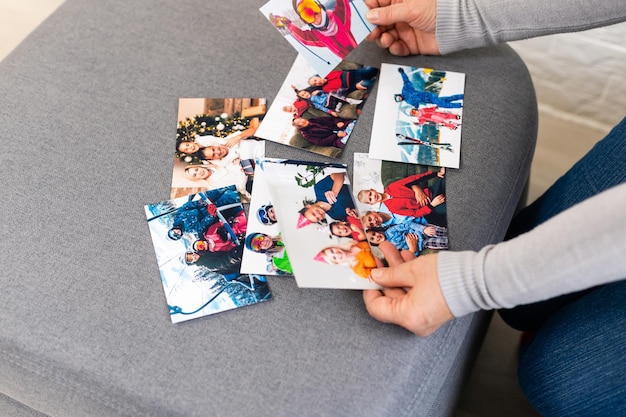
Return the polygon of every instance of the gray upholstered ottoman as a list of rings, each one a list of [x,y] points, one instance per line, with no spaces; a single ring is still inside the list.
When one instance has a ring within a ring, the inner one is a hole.
[[[291,278],[270,279],[273,301],[175,325],[170,322],[142,205],[168,199],[178,97],[265,97],[271,102],[296,54],[258,11],[263,1],[135,0],[69,0],[0,65],[0,192],[0,235],[0,414],[18,416],[282,416],[429,416],[450,414],[482,338],[488,316],[476,314],[450,323],[428,338],[417,338],[400,328],[376,322],[366,314],[359,291],[299,289]],[[533,89],[525,66],[508,46],[477,50],[445,57],[395,58],[369,43],[355,51],[350,59],[370,66],[386,62],[438,68],[467,73],[461,167],[448,173],[447,190],[450,237],[453,249],[475,249],[502,239],[526,180],[536,134],[536,109]],[[367,151],[375,97],[374,91],[341,161],[350,164],[353,151]],[[270,143],[267,155],[309,159],[315,155]]]

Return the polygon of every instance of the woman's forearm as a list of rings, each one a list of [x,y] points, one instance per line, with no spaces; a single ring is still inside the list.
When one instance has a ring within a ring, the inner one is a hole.
[[[602,284],[626,278],[626,184],[622,184],[589,199],[565,211],[527,233],[509,241],[488,246],[477,252],[453,252],[441,251],[438,260],[439,281],[446,301],[454,315],[458,317],[480,309],[507,308],[539,301]]]
[[[445,54],[459,50],[490,45],[505,42],[558,33],[579,31],[626,21],[626,2],[622,0],[588,0],[584,1],[558,0],[547,1],[543,0],[437,0],[437,27],[436,32],[440,53]]]

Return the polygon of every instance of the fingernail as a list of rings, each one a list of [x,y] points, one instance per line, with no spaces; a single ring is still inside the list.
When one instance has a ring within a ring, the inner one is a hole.
[[[371,276],[374,280],[381,277],[382,275],[382,270],[378,269],[375,269],[371,270]]]
[[[367,19],[372,23],[376,23],[377,19],[378,21],[379,15],[378,10],[374,9],[370,10],[369,10],[366,15]]]

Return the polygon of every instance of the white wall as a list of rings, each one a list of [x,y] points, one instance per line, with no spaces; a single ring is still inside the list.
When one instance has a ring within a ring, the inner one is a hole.
[[[516,50],[527,64],[534,82],[540,108],[540,117],[547,115],[575,122],[579,121],[588,126],[597,124],[596,128],[607,131],[626,115],[626,23],[577,33],[554,35],[511,43],[512,47]]]

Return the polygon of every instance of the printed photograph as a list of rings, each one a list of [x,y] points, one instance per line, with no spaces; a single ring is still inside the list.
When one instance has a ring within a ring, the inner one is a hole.
[[[264,170],[257,165],[255,169],[255,180],[249,210],[249,218],[241,269],[241,273],[246,273],[270,275],[292,275],[293,271],[281,236],[280,227],[271,197],[268,184]]]
[[[448,249],[447,211],[445,193],[445,168],[370,159],[366,153],[354,153],[354,194],[368,241],[373,248],[391,244],[398,251],[395,255],[401,256],[403,260],[407,261],[425,253]]]
[[[271,295],[266,279],[263,275],[241,274],[240,268],[247,226],[247,219],[237,191],[234,185],[229,186],[145,206],[147,220],[154,247],[161,279],[172,323],[176,323],[269,300]]]
[[[178,109],[178,122],[170,198],[174,198],[230,185],[235,185],[243,202],[249,202],[252,188],[255,158],[263,158],[265,154],[265,142],[259,139],[255,134],[266,112],[266,100],[262,98],[180,98]]]
[[[322,77],[300,56],[298,56],[284,81],[258,130],[257,135],[262,138],[330,157],[339,157],[346,146],[363,107],[376,81],[379,72],[377,68],[345,61],[327,75]]]
[[[463,119],[463,107],[465,74],[454,72],[389,64],[382,64],[369,152],[371,158],[376,159],[454,168],[459,168],[460,160],[461,130]]]
[[[368,10],[363,0],[271,0],[263,6],[260,10],[269,21],[302,56],[307,60],[317,73],[323,76],[335,68],[375,27],[364,18]]]
[[[260,165],[267,177],[272,178],[269,187],[277,219],[279,219],[282,240],[289,251],[289,259],[297,283],[300,287],[323,288],[361,289],[380,287],[369,279],[371,269],[384,265],[382,260],[375,256],[366,238],[365,231],[352,195],[345,165],[282,160],[263,160]]]

